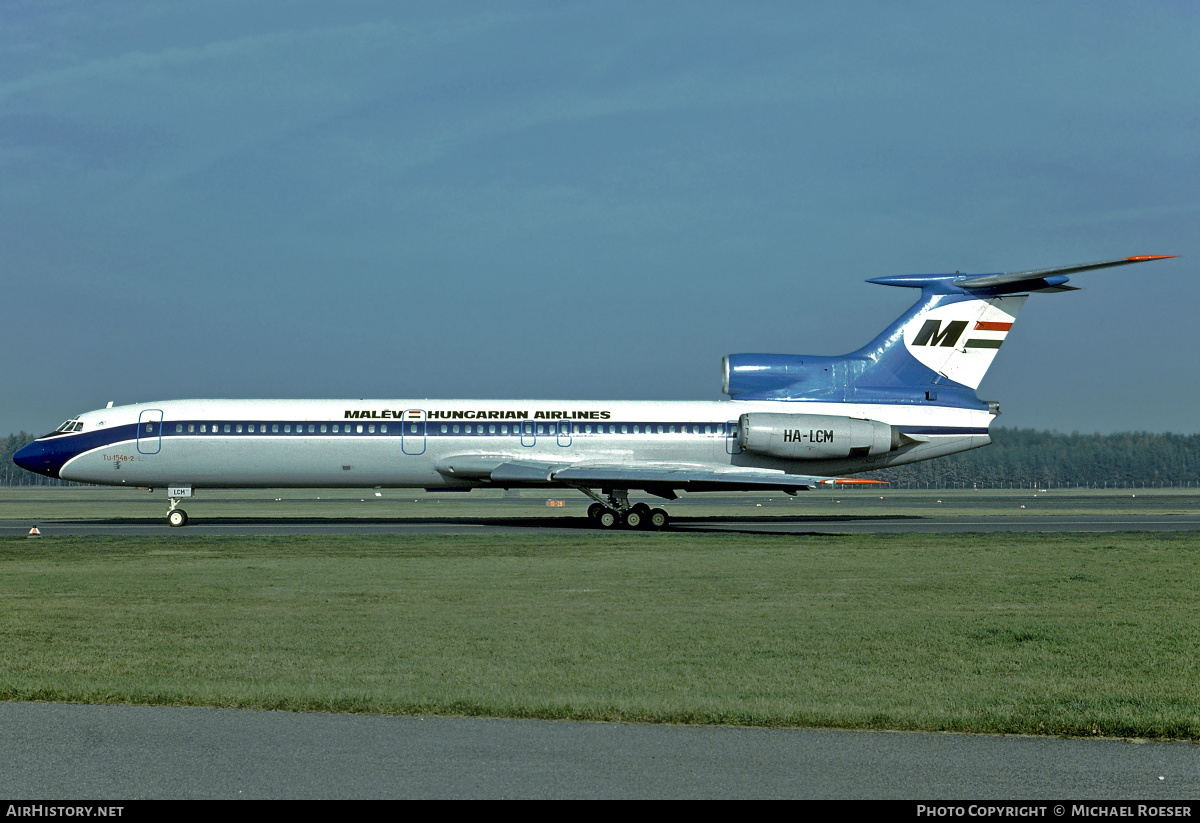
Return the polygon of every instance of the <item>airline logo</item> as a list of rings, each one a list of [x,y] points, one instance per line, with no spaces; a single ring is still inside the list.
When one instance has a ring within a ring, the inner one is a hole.
[[[904,342],[909,353],[925,366],[951,380],[974,389],[978,386],[1009,331],[1027,295],[962,300],[939,306],[917,316],[907,323],[903,331]]]
[[[913,346],[933,346],[954,347],[971,321],[961,320],[949,321],[943,330],[940,320],[928,319],[912,341]],[[963,344],[964,348],[999,348],[1004,336],[989,336],[969,337]],[[1005,334],[1012,328],[1012,322],[976,321],[973,327],[974,332],[1001,332]]]

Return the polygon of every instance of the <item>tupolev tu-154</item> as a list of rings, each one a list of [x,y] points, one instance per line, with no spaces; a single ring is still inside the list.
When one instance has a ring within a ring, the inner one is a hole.
[[[167,489],[169,525],[184,526],[189,518],[179,504],[200,489],[264,487],[420,488],[437,491],[489,488],[573,488],[595,500],[588,513],[597,527],[662,529],[669,523],[666,510],[628,499],[632,490],[673,501],[681,491],[779,490],[790,494],[832,483],[875,482],[845,476],[943,456],[987,445],[999,403],[980,400],[975,393],[1029,294],[1067,291],[1070,274],[1167,258],[1154,255],[1011,273],[898,275],[875,278],[872,283],[920,290],[918,301],[867,345],[845,356],[734,354],[723,358],[723,401],[373,400],[177,400],[108,407],[78,415],[18,451],[13,460],[23,468],[51,477],[96,484]]]

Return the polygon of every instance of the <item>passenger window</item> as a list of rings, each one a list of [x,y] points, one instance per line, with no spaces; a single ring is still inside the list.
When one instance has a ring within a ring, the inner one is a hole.
[[[308,433],[315,433],[315,424],[308,424]]]
[[[509,431],[508,425],[501,425],[501,434],[508,435]]]
[[[455,434],[459,434],[460,432],[460,426],[455,424],[452,428],[452,432]]]
[[[279,431],[279,425],[277,424],[272,424],[272,433],[278,433]]]
[[[327,424],[321,424],[320,428],[320,432],[323,433],[327,433],[328,429]]]
[[[224,424],[223,430],[226,434],[227,433],[231,432],[231,425],[229,424]]]
[[[380,429],[381,433],[387,433],[388,429],[386,424],[381,424]]]
[[[375,425],[371,423],[368,427],[368,433],[374,433],[375,431]]]
[[[361,424],[357,424],[356,427],[357,433],[362,433],[363,431],[363,425]]]
[[[494,435],[496,432],[496,426],[493,424],[488,426],[488,433]],[[414,434],[416,431],[416,427],[415,424],[412,428]]]
[[[183,428],[182,424],[176,424],[176,428],[175,429],[177,433],[181,433],[183,429]]]

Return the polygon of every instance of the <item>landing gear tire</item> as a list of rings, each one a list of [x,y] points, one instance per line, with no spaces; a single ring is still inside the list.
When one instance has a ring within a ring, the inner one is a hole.
[[[619,515],[616,511],[609,509],[604,509],[596,518],[596,522],[602,529],[611,529],[618,528],[621,524],[621,519]]]
[[[185,526],[188,521],[188,517],[185,511],[181,509],[174,509],[168,513],[167,518],[168,525],[172,527],[180,527]]]
[[[651,510],[645,521],[647,527],[653,530],[662,530],[668,527],[669,521],[669,517],[667,512],[659,507]]]
[[[642,512],[636,507],[624,513],[625,524],[628,528],[635,529],[642,528],[644,521]]]
[[[603,505],[597,502],[592,504],[588,507],[587,514],[590,520],[596,520],[605,509]]]

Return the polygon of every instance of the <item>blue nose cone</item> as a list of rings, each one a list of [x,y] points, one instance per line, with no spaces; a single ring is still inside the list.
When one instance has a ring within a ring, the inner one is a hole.
[[[48,441],[35,441],[19,449],[13,456],[13,462],[20,467],[29,471],[55,478],[59,478],[59,471],[70,455],[64,453],[61,449],[57,448],[54,440]]]

